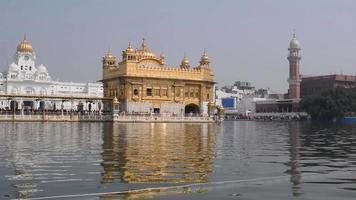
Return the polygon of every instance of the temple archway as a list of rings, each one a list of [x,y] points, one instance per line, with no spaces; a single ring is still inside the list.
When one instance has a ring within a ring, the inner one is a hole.
[[[23,109],[25,110],[29,110],[33,109],[34,103],[33,101],[23,101]]]
[[[199,106],[195,104],[192,103],[185,106],[185,113],[187,114],[191,113],[194,114],[198,114],[199,112]]]
[[[16,101],[11,101],[10,104],[10,109],[13,110],[17,110],[18,108],[18,102]]]

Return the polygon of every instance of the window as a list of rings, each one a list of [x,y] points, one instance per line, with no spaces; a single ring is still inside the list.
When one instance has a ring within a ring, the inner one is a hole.
[[[146,93],[147,96],[152,96],[152,88],[147,88]]]
[[[185,97],[189,97],[189,92],[187,90],[185,93]]]
[[[138,94],[138,89],[134,89],[133,94],[136,96],[138,96],[139,92]]]
[[[160,96],[160,89],[154,89],[154,96]]]
[[[167,89],[162,89],[161,92],[162,97],[163,96],[167,96]]]
[[[180,89],[176,89],[176,97],[180,97],[181,96],[181,92]]]
[[[23,70],[23,66],[21,66],[21,70]]]
[[[29,68],[30,72],[32,69],[31,65]]]

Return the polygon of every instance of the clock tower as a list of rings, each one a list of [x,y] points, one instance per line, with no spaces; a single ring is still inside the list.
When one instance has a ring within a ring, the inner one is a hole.
[[[19,66],[20,71],[27,71],[29,72],[34,71],[35,66],[35,62],[36,56],[30,43],[26,38],[26,36],[25,35],[23,41],[17,46],[17,50],[14,56],[15,63]]]
[[[293,33],[293,37],[291,41],[290,40],[290,45],[288,49],[289,50],[289,54],[287,58],[289,62],[289,77],[288,81],[289,85],[289,90],[288,94],[290,99],[299,99],[300,97],[300,84],[301,80],[300,73],[300,64],[301,56],[300,52],[301,48],[300,49],[300,44],[295,35]]]

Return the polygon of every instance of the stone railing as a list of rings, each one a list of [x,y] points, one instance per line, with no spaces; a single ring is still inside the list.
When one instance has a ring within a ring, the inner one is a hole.
[[[149,116],[151,115],[144,116],[146,115],[115,115],[117,116],[113,116],[113,121],[122,122],[213,122],[213,118],[206,116],[177,116],[159,115],[155,115]]]
[[[103,115],[97,114],[0,114],[0,121],[52,121],[57,122],[61,121],[66,122],[64,121],[73,122],[214,122],[213,118],[206,116],[176,116],[166,115],[162,114],[162,115],[157,114],[151,115],[115,115],[107,114]]]

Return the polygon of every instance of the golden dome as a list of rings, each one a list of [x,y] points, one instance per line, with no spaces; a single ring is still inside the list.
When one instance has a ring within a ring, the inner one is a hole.
[[[32,45],[28,42],[30,41],[25,40],[27,39],[25,37],[24,39],[17,47],[17,51],[20,52],[28,52],[32,53],[33,51]]]
[[[133,53],[135,51],[132,47],[130,42],[129,45],[126,50],[126,52],[131,53]]]
[[[108,52],[104,55],[104,59],[115,59],[115,57],[110,51]]]
[[[182,64],[188,65],[189,64],[189,60],[188,59],[184,57],[183,61],[182,59]]]
[[[206,53],[204,53],[201,58],[201,60],[205,61],[209,61],[209,58]]]
[[[200,64],[203,65],[208,65],[210,63],[209,58],[206,53],[205,50],[201,58]]]

